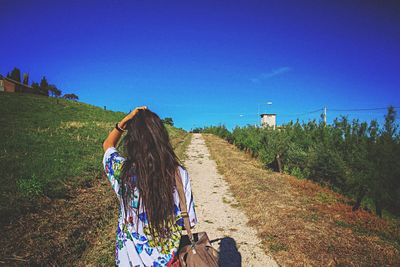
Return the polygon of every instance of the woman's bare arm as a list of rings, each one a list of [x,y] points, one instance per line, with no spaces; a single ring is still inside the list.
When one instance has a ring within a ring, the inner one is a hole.
[[[104,153],[108,148],[112,147],[116,147],[117,144],[119,140],[122,135],[122,133],[118,131],[118,130],[114,128],[109,134],[108,136],[103,143],[103,147]],[[126,125],[127,121],[128,121],[134,117],[140,109],[147,109],[146,105],[142,107],[138,107],[136,108],[118,123],[120,128],[124,129]]]

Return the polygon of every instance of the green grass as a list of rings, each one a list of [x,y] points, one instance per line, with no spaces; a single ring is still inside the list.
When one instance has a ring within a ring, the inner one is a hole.
[[[28,94],[0,92],[0,147],[1,151],[0,156],[0,224],[29,209],[35,209],[39,207],[40,200],[44,197],[53,198],[67,198],[69,189],[79,186],[90,186],[91,182],[103,172],[101,163],[103,154],[102,143],[116,122],[122,119],[125,114],[121,112],[106,111],[101,108],[83,103]],[[185,131],[168,126],[172,143],[180,136],[185,135]]]
[[[176,154],[181,161],[183,161],[187,158],[185,152],[187,148],[191,141],[192,135],[181,129],[173,127],[167,124],[168,125],[165,125],[169,133],[171,143],[173,147]]]

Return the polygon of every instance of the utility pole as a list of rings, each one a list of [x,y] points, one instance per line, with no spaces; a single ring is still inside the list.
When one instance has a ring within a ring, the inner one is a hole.
[[[323,116],[324,124],[326,127],[327,119],[327,109],[325,106],[323,109]]]

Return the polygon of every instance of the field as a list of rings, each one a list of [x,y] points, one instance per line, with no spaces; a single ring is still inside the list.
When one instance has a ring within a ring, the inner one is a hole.
[[[116,122],[124,116],[124,113],[108,111],[83,103],[34,95],[24,94],[0,93],[1,157],[0,166],[1,170],[0,183],[0,221],[1,233],[0,244],[2,248],[0,264],[61,264],[78,260],[97,237],[93,233],[109,224],[116,212],[116,199],[103,173],[101,161],[103,156],[102,143]],[[182,156],[190,136],[182,130],[167,125],[171,140],[178,154]]]
[[[250,125],[243,127],[235,127],[231,133],[223,126],[208,127],[200,131],[211,133],[223,138],[240,149],[259,159],[265,167],[303,179],[308,179],[329,187],[335,191],[354,199],[353,210],[361,208],[374,211],[380,217],[400,216],[400,164],[400,134],[397,119],[397,113],[394,107],[389,107],[383,124],[379,125],[377,121],[363,122],[357,119],[349,120],[345,115],[334,119],[332,124],[327,124],[323,121],[291,122],[280,126],[276,130],[270,127],[257,127]]]
[[[290,175],[278,173],[264,168],[263,163],[218,137],[208,134],[203,134],[212,158],[216,161],[218,169],[228,183],[233,194],[238,203],[232,203],[238,208],[244,210],[249,219],[249,224],[256,229],[261,240],[266,253],[271,254],[278,263],[285,266],[400,266],[400,221],[395,219],[382,219],[364,210],[352,211],[350,199],[316,183],[305,179],[299,179]]]
[[[118,208],[117,200],[104,174],[101,163],[103,152],[101,144],[116,122],[123,117],[124,113],[107,111],[84,103],[27,94],[0,93],[1,150],[0,203],[1,232],[0,239],[0,265],[36,265],[111,266],[114,262],[115,227]],[[328,184],[323,186],[319,180],[305,179],[301,172],[292,173],[291,164],[294,157],[282,157],[283,173],[274,172],[266,167],[266,154],[257,155],[259,150],[249,148],[257,142],[241,143],[251,140],[236,129],[235,146],[211,134],[202,134],[211,156],[216,162],[219,171],[229,186],[229,192],[213,204],[230,206],[243,211],[249,220],[248,225],[256,230],[263,249],[257,256],[272,255],[274,260],[282,265],[341,266],[397,266],[400,262],[400,221],[385,211],[382,218],[363,208],[353,211],[354,200],[351,195],[341,194]],[[231,238],[237,234],[236,239],[240,251],[248,245],[241,236],[242,227],[228,223],[216,228],[214,232],[210,231],[215,216],[198,218],[204,230],[214,234],[213,238],[224,238],[223,234],[230,233]],[[219,183],[220,179],[205,171],[193,171],[193,185],[203,185],[193,192],[196,199],[206,199],[196,205],[205,212],[210,207],[207,203],[210,183],[204,184],[205,178],[215,177],[214,183]],[[185,159],[185,152],[193,135],[166,124],[174,149],[180,159]],[[192,147],[192,165],[197,164],[196,170],[203,170],[205,159],[198,147]],[[227,130],[217,126],[214,133],[230,141],[224,134]],[[214,184],[212,195],[217,196],[222,187]],[[277,152],[267,148],[265,152],[272,151],[272,160]],[[254,129],[242,129],[249,132]]]

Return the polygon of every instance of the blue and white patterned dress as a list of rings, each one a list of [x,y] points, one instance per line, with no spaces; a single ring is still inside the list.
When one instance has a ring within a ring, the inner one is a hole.
[[[174,259],[178,248],[183,226],[183,220],[180,213],[179,202],[179,197],[177,191],[174,192],[175,210],[176,223],[171,226],[173,233],[172,238],[161,243],[157,243],[152,239],[149,231],[146,213],[142,205],[140,205],[138,226],[136,213],[138,206],[139,193],[137,189],[133,192],[132,200],[127,210],[129,221],[125,221],[124,205],[122,199],[122,195],[120,175],[124,159],[114,147],[109,147],[105,153],[103,159],[103,164],[105,172],[120,202],[120,207],[116,237],[115,261],[118,266],[151,266],[155,267],[162,266],[169,266]],[[179,166],[187,202],[187,208],[191,226],[194,226],[197,222],[189,177],[187,171]],[[131,178],[136,180],[136,177]]]

